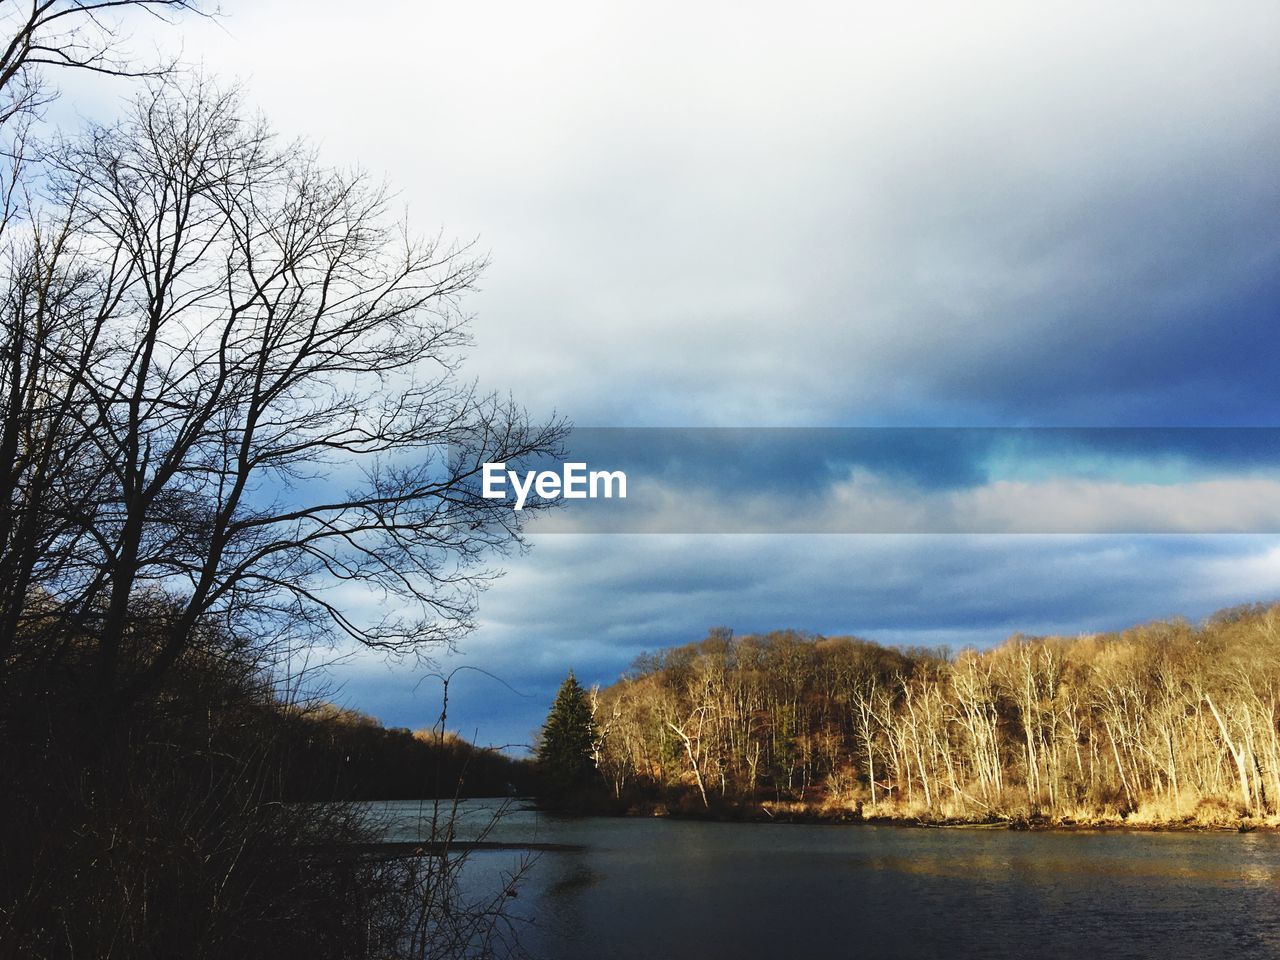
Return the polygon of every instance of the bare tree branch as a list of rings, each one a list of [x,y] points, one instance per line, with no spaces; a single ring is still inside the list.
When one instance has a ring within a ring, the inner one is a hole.
[[[68,315],[58,320],[82,348],[46,339],[37,354],[50,382],[38,402],[14,405],[28,422],[52,408],[61,438],[49,448],[75,452],[78,470],[64,475],[62,461],[49,461],[52,492],[32,486],[26,500],[32,518],[58,517],[28,574],[55,608],[95,637],[102,690],[123,703],[142,695],[174,664],[203,620],[239,616],[330,627],[371,647],[402,653],[451,642],[473,627],[476,597],[493,575],[487,559],[522,544],[519,513],[479,496],[477,478],[485,461],[515,462],[559,451],[565,425],[533,422],[513,402],[480,392],[457,375],[469,334],[459,302],[485,264],[466,247],[415,239],[387,216],[385,191],[362,176],[327,169],[299,144],[280,144],[261,120],[247,116],[237,95],[200,80],[182,87],[160,79],[140,99],[127,121],[97,128],[51,152],[53,190],[63,205],[65,241],[47,254],[56,266],[39,290],[60,292]],[[129,613],[140,591],[161,590],[177,609],[157,646],[142,653],[129,649]],[[14,339],[15,374],[5,386],[18,391],[31,341]]]

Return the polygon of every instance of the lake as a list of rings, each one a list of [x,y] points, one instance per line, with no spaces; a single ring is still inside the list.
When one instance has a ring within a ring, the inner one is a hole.
[[[1166,833],[1017,832],[1000,829],[933,829],[860,825],[737,824],[656,819],[558,818],[516,800],[487,839],[498,842],[575,845],[582,849],[539,851],[513,906],[528,921],[520,940],[533,956],[554,960],[725,958],[845,957],[854,958],[1215,958],[1280,957],[1280,834]],[[415,840],[422,836],[417,801],[370,805],[383,820],[387,840]],[[494,884],[521,856],[513,851],[484,851],[469,866],[468,884]],[[467,801],[458,835],[473,835],[502,801]]]

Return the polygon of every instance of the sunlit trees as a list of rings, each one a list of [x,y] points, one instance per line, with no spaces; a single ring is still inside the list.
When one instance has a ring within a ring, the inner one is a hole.
[[[981,804],[989,808],[1002,803],[1004,786],[1004,764],[1000,751],[1000,714],[991,658],[981,656],[974,651],[965,651],[955,660],[951,676],[954,716],[963,733],[967,765]]]
[[[720,629],[705,641],[641,659],[624,681],[599,693],[599,708],[626,737],[606,737],[599,758],[616,783],[628,782],[634,795],[692,791],[698,807],[770,799],[865,809],[891,816],[1134,817],[1155,820],[1280,815],[1280,607],[1225,611],[1198,628],[1180,620],[1144,625],[1120,633],[1073,638],[1014,637],[993,649],[945,656],[936,651],[887,649],[857,638],[815,637],[786,632],[735,638]],[[639,758],[666,757],[665,764]]]

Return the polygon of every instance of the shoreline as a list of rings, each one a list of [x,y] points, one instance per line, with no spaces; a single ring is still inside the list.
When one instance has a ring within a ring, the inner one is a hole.
[[[1243,820],[1237,824],[1198,822],[1129,822],[1109,820],[1036,819],[954,820],[930,820],[913,817],[895,817],[879,816],[859,818],[826,815],[728,816],[661,813],[655,814],[621,814],[629,818],[649,817],[676,820],[728,823],[833,826],[877,826],[907,829],[968,830],[999,830],[1017,832],[1107,833],[1227,833],[1280,832],[1280,824],[1267,821]]]
[[[829,826],[886,826],[910,829],[1005,830],[1020,832],[1101,832],[1148,833],[1152,832],[1227,833],[1280,832],[1280,815],[1223,817],[1215,819],[1198,819],[1190,814],[1177,819],[1157,818],[1143,819],[1140,812],[1126,816],[1116,814],[1081,817],[1034,815],[991,815],[983,817],[932,817],[916,814],[860,813],[857,808],[840,808],[825,804],[768,801],[751,804],[719,805],[706,810],[683,803],[670,804],[658,801],[638,801],[625,806],[618,804],[588,805],[567,809],[541,805],[536,796],[515,797],[477,797],[468,799],[521,803],[520,809],[566,818],[655,819],[719,823],[824,825]],[[488,849],[517,848],[540,850],[571,849],[572,844],[452,841],[454,848]],[[423,846],[405,841],[377,841],[371,845],[384,850],[394,845]],[[403,800],[364,801],[368,803],[395,803]]]
[[[1131,819],[1119,816],[1073,817],[1026,816],[952,817],[931,817],[915,815],[861,814],[855,811],[806,806],[764,804],[754,806],[702,811],[685,809],[674,810],[663,804],[648,804],[614,812],[596,811],[586,815],[612,816],[733,823],[794,824],[842,826],[887,826],[910,829],[1001,830],[1026,832],[1150,833],[1154,832],[1227,833],[1280,832],[1280,817],[1242,817],[1231,819],[1201,820],[1190,816],[1178,819]]]

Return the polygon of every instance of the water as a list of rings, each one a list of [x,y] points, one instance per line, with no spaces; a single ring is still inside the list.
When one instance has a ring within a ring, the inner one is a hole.
[[[731,958],[737,960],[796,957],[901,958],[1280,958],[1280,835],[1269,833],[1050,833],[968,829],[919,829],[854,825],[727,824],[653,819],[557,819],[517,802],[487,840],[582,845],[582,850],[539,852],[513,906],[528,922],[520,939],[532,955],[553,960],[584,958]],[[420,836],[416,802],[375,805],[385,819],[388,839],[409,840]],[[519,852],[487,851],[475,855],[468,882],[483,886],[515,866]],[[469,801],[464,810],[461,835],[479,828],[500,801]]]

